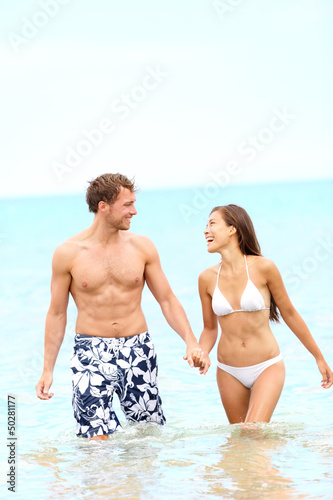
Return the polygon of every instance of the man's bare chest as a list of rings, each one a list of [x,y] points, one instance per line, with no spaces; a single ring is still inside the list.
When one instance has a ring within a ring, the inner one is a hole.
[[[74,262],[71,271],[73,283],[77,288],[86,291],[97,291],[100,289],[111,286],[121,289],[128,289],[142,287],[144,282],[144,277],[145,263],[142,255],[132,250],[124,250],[126,249],[113,252],[107,252],[92,250],[83,250]]]

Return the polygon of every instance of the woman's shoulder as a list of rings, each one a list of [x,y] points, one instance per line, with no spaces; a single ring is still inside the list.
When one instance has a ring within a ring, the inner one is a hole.
[[[251,266],[255,266],[258,270],[263,272],[266,273],[276,269],[276,266],[272,260],[265,257],[264,256],[248,255],[247,257],[248,265]]]
[[[214,277],[216,278],[217,273],[220,265],[220,263],[218,263],[206,269],[199,274],[199,281],[204,282],[208,282]]]

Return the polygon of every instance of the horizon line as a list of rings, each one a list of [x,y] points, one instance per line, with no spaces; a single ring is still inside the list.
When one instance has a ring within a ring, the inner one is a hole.
[[[244,182],[230,183],[226,186],[220,185],[221,189],[232,188],[242,188],[246,186],[284,185],[289,184],[300,184],[333,182],[333,176],[331,177],[327,177],[311,179],[291,179],[266,181]],[[58,192],[40,193],[36,192],[31,194],[9,195],[4,196],[0,195],[0,201],[4,201],[24,199],[51,198],[56,198],[85,195],[85,190],[80,191]],[[153,186],[145,187],[137,186],[137,192],[172,191],[176,191],[196,189],[204,188],[213,182],[208,182],[210,183],[195,184],[187,186]]]

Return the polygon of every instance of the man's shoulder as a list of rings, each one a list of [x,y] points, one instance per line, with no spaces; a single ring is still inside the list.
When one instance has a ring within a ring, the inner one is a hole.
[[[134,249],[137,254],[140,254],[146,263],[153,262],[157,262],[159,259],[159,254],[156,247],[153,242],[149,237],[133,233],[127,232],[127,236],[128,240]]]
[[[134,245],[143,250],[150,251],[156,249],[155,245],[154,244],[151,239],[146,236],[134,233],[127,231],[126,236],[129,242]]]
[[[69,238],[65,241],[57,246],[54,252],[54,259],[70,259],[74,257],[80,249],[85,238],[86,232],[88,230],[84,230],[76,234]]]
[[[62,244],[68,244],[77,245],[81,243],[88,238],[89,230],[91,228],[87,228],[72,236]]]

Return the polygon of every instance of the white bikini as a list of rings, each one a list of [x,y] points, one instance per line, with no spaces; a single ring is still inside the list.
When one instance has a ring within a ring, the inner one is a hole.
[[[222,265],[222,260],[217,276],[217,280],[216,285],[212,299],[212,306],[214,313],[218,316],[224,316],[232,313],[239,312],[249,312],[263,310],[269,310],[270,308],[265,306],[264,300],[261,294],[249,277],[249,273],[247,263],[246,255],[244,255],[245,262],[248,279],[248,281],[240,301],[241,309],[234,310],[229,303],[225,298],[220,290],[218,286],[220,272]]]
[[[264,300],[261,294],[250,278],[247,263],[246,255],[244,255],[245,262],[248,279],[247,284],[240,300],[241,309],[234,310],[221,292],[218,286],[220,272],[222,265],[222,261],[218,272],[216,285],[212,299],[212,306],[214,313],[218,316],[224,316],[238,312],[250,312],[266,310],[270,310],[270,308],[265,306]],[[270,366],[282,360],[282,356],[281,354],[271,359],[255,365],[243,367],[235,367],[223,364],[217,361],[217,366],[233,376],[245,386],[251,388],[256,380],[263,371]]]

